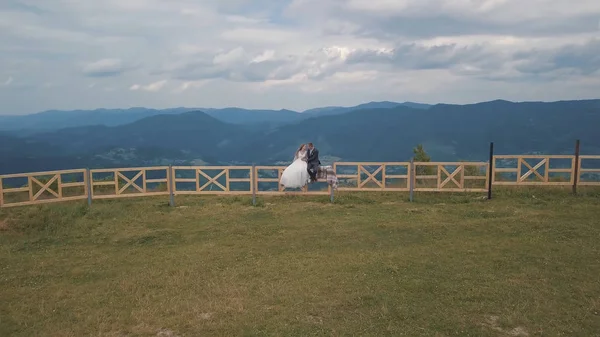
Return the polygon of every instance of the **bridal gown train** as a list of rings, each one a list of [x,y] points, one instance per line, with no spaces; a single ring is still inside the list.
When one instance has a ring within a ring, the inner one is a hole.
[[[283,171],[280,181],[280,184],[287,188],[299,188],[303,187],[307,184],[309,179],[309,175],[307,169],[306,155],[306,151],[302,151],[294,160],[294,162]]]

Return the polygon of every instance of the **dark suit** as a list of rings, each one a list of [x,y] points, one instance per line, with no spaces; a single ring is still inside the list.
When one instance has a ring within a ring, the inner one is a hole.
[[[318,168],[321,163],[319,159],[319,152],[317,148],[313,148],[308,150],[307,159],[307,169],[312,181],[316,181],[317,177]]]

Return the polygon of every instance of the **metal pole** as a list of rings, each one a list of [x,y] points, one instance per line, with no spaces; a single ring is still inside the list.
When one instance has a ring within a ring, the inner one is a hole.
[[[251,180],[252,198],[252,202],[253,206],[256,206],[256,194],[257,184],[256,173],[255,164],[252,165]]]
[[[85,181],[86,179],[87,196],[88,206],[91,207],[93,195],[92,182],[92,177],[91,172],[89,168],[86,168],[86,176]]]
[[[488,181],[488,197],[487,195],[488,200],[492,200],[492,180],[494,169],[493,159],[494,153],[494,144],[492,141],[490,144],[489,156],[489,160]]]
[[[330,191],[330,202],[333,203],[334,201],[334,189],[332,185],[329,185]]]
[[[409,188],[410,194],[409,198],[410,202],[413,202],[414,186],[415,177],[414,174],[414,158],[411,158],[411,160],[409,166],[408,179],[409,177]]]
[[[169,178],[169,182],[168,186],[170,199],[170,205],[171,207],[175,207],[174,190],[174,177],[172,165],[169,165],[168,172]]]
[[[580,139],[576,140],[575,153],[575,159],[573,175],[573,185],[572,190],[573,188],[573,194],[577,194],[577,185],[579,178],[579,171],[580,145]]]

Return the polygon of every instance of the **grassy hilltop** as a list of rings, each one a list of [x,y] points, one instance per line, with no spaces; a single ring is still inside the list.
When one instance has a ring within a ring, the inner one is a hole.
[[[141,199],[96,201],[90,210],[83,202],[0,210],[0,336],[267,336],[347,335],[376,336],[591,336],[600,332],[600,209],[597,191],[574,197],[564,190],[545,189],[499,190],[492,202],[481,199],[481,194],[435,195],[418,194],[415,203],[407,203],[405,194],[341,193],[332,205],[326,197],[261,197],[258,207],[251,206],[249,197],[177,197],[178,208],[169,208],[166,197]]]

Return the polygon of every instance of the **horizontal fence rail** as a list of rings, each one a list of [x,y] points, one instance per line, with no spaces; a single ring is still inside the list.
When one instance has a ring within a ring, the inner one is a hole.
[[[333,193],[332,187],[325,182],[319,181],[297,190],[287,190],[279,184],[285,166],[159,166],[153,167],[99,169],[83,169],[0,175],[0,207],[17,206],[85,199],[90,200],[163,195],[282,195],[287,194],[328,195]],[[497,155],[492,157],[492,163],[479,162],[335,162],[332,167],[338,180],[338,191],[377,191],[406,192],[411,190],[419,192],[487,192],[491,176],[491,186],[600,186],[600,155]]]

